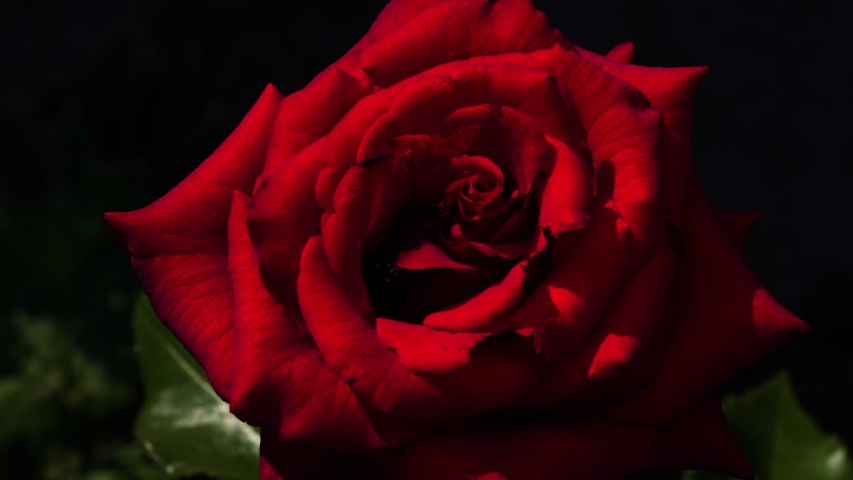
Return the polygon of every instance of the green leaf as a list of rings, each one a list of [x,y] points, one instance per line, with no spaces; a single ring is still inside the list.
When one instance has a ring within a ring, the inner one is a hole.
[[[758,480],[853,480],[853,466],[846,448],[838,437],[824,433],[798,404],[788,374],[781,372],[761,386],[742,395],[728,397],[722,402],[728,423],[748,457]],[[709,480],[728,479],[729,477],[702,471],[685,472],[684,480]]]
[[[142,295],[136,305],[133,318],[133,325],[141,371],[147,394],[135,428],[136,435],[169,475],[178,476],[202,474],[229,480],[256,480],[259,476],[259,433],[229,413],[229,405],[217,396],[200,366],[155,315],[147,299]]]

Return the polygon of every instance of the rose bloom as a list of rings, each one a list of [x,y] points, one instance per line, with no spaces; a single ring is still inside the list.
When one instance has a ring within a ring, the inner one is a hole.
[[[618,479],[647,468],[703,468],[749,478],[751,469],[726,425],[715,389],[733,374],[809,328],[782,307],[755,280],[740,254],[755,214],[714,211],[700,187],[690,153],[692,100],[707,68],[655,68],[632,65],[632,45],[623,43],[604,56],[574,46],[525,0],[393,0],[358,44],[300,91],[284,97],[270,85],[237,128],[187,179],[145,209],[106,215],[107,222],[128,251],[156,313],[201,364],[215,389],[239,419],[261,427],[261,479]]]

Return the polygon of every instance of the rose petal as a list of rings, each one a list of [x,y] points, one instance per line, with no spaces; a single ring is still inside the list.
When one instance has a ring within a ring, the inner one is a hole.
[[[674,305],[671,305],[664,317],[660,319],[658,331],[649,339],[649,343],[643,346],[643,353],[635,356],[632,362],[627,363],[618,370],[618,374],[605,378],[601,378],[595,383],[590,382],[587,389],[582,391],[574,398],[564,403],[565,408],[573,410],[593,408],[599,410],[607,409],[623,402],[625,398],[653,380],[660,369],[663,359],[663,350],[668,340],[668,335],[674,320]]]
[[[627,64],[633,63],[634,53],[634,46],[632,42],[624,42],[617,45],[606,54],[605,57],[616,62]]]
[[[505,177],[505,188],[510,190],[519,189],[522,195],[528,194],[539,171],[548,174],[553,168],[553,153],[546,142],[542,130],[535,120],[528,114],[509,106],[489,105],[477,105],[456,110],[431,128],[440,131],[451,131],[473,125],[481,126],[480,135],[468,151],[469,155],[478,155],[489,159],[500,168]]]
[[[465,431],[439,431],[410,446],[372,454],[352,455],[301,449],[282,444],[262,431],[261,458],[262,480],[301,478],[417,480],[421,479],[476,480],[562,480],[568,474],[574,480],[611,479],[624,478],[647,468],[680,468],[684,465],[716,471],[742,478],[751,478],[751,471],[727,427],[717,398],[709,396],[689,412],[661,429],[610,421],[593,415],[583,418],[554,414],[544,421],[522,417],[515,421],[507,415],[499,425],[482,422]]]
[[[715,215],[728,236],[734,243],[739,250],[743,252],[746,246],[748,237],[753,225],[757,221],[761,214],[759,211],[742,212],[714,209]]]
[[[373,239],[381,237],[397,215],[406,207],[428,208],[444,200],[447,185],[460,178],[465,167],[473,167],[480,172],[492,171],[492,175],[503,177],[500,170],[491,162],[486,159],[472,158],[463,155],[480,135],[480,126],[475,125],[442,132],[435,135],[426,135],[412,147],[393,159],[393,165],[379,164],[370,168],[381,171],[384,166],[385,171],[374,176],[374,184],[377,188],[373,201],[373,208],[377,212],[374,216],[368,236]]]
[[[630,239],[628,225],[614,208],[613,202],[599,196],[592,211],[590,225],[579,237],[566,256],[555,266],[553,271],[519,308],[499,323],[509,328],[523,329],[536,327],[536,345],[548,354],[567,353],[576,349],[586,335],[604,313],[630,267],[629,248]]]
[[[640,391],[630,401],[611,412],[614,417],[654,423],[665,422],[694,402],[706,392],[721,384],[733,374],[782,345],[795,336],[807,332],[809,327],[782,307],[761,287],[716,219],[714,213],[702,191],[694,174],[683,227],[676,239],[683,265],[679,278],[681,308],[669,337],[660,371],[652,383]]]
[[[481,254],[488,257],[498,257],[512,260],[520,258],[529,251],[531,241],[527,239],[505,244],[490,244],[472,241],[467,239],[464,235],[459,224],[455,224],[451,227],[450,234],[451,245],[470,246]],[[455,248],[453,252],[458,252]]]
[[[537,225],[537,208],[541,202],[539,198],[544,188],[545,180],[544,175],[536,178],[532,191],[533,194],[521,199],[521,205],[512,212],[503,225],[486,240],[487,243],[510,243],[530,238],[530,233],[536,229]],[[473,223],[470,228],[465,228],[463,231],[466,236],[470,235],[476,238],[477,224]],[[493,220],[488,217],[482,220]]]
[[[655,253],[636,273],[628,286],[611,307],[611,311],[603,321],[602,331],[607,333],[600,343],[597,337],[590,342],[598,347],[588,369],[588,378],[594,381],[599,381],[617,374],[645,351],[653,342],[654,336],[659,332],[670,301],[669,295],[673,286],[677,260],[675,255],[668,247],[659,247]]]
[[[402,251],[398,256],[396,262],[399,267],[411,270],[418,270],[438,268],[449,268],[462,270],[481,271],[474,267],[456,262],[451,259],[439,248],[429,243],[424,243],[415,249]]]
[[[216,392],[227,400],[229,393],[233,316],[233,304],[230,281],[227,269],[227,226],[233,190],[250,193],[255,179],[263,168],[270,131],[281,96],[271,84],[235,130],[216,151],[191,174],[163,197],[146,208],[127,213],[107,213],[104,218],[116,236],[133,256],[133,263],[156,314],[198,361],[206,372]]]
[[[504,184],[503,173],[492,161],[485,157],[464,155],[451,159],[449,172],[454,181],[450,182],[445,191],[445,201],[450,202],[455,196],[459,214],[464,222],[473,222],[506,204],[502,196]]]
[[[159,255],[147,258],[131,258],[132,265],[141,279],[143,288],[156,314],[202,366],[217,394],[224,399],[230,398],[231,363],[232,359],[234,310],[232,287],[227,267],[227,255],[200,253],[188,254],[180,253]]]
[[[348,383],[359,398],[382,411],[406,418],[424,419],[474,415],[506,408],[533,385],[543,366],[527,340],[522,338],[496,339],[483,345],[475,351],[465,368],[427,380],[410,372],[379,338],[374,328],[348,303],[337,284],[325,258],[321,240],[315,237],[306,244],[298,286],[300,301],[307,325],[326,364]]]
[[[487,334],[460,334],[438,331],[428,327],[400,322],[389,319],[377,318],[377,333],[384,343],[395,351],[402,364],[408,369],[414,372],[433,373],[448,373],[458,370],[466,365],[469,361],[471,349],[490,335]]]
[[[396,93],[403,85],[393,89],[387,89],[368,96],[357,102],[331,130],[323,143],[320,156],[326,168],[322,170],[317,180],[314,184],[316,201],[325,211],[332,211],[334,193],[347,170],[356,163],[357,154],[364,135],[374,122],[388,111]]]
[[[315,236],[307,244],[303,254],[301,272],[298,284],[300,303],[307,325],[324,361],[345,380],[359,397],[383,411],[394,414],[399,413],[417,416],[428,410],[443,410],[447,403],[438,389],[405,369],[396,357],[381,341],[373,328],[347,301],[337,284],[325,258],[321,239]]]
[[[504,0],[497,2],[486,0],[458,0],[437,3],[425,8],[407,23],[395,31],[365,47],[361,54],[361,65],[374,84],[386,87],[438,65],[473,57],[518,52],[527,52],[549,47],[556,43],[568,46],[568,42],[562,34],[551,26],[544,14],[536,9],[526,0]]]
[[[343,116],[358,100],[372,92],[371,87],[368,82],[358,80],[342,70],[335,64],[326,69],[301,90],[293,93],[282,100],[277,111],[269,141],[269,146],[263,171],[266,176],[300,151],[328,133]],[[260,185],[264,178],[262,175],[255,184]]]
[[[555,78],[570,96],[586,132],[593,163],[597,194],[609,195],[632,227],[646,225],[651,220],[642,216],[631,218],[627,208],[620,204],[637,202],[658,203],[660,195],[660,155],[663,117],[660,111],[650,106],[649,102],[638,89],[608,73],[577,53],[556,46],[550,49],[535,52],[530,55],[540,60],[550,68]],[[648,242],[649,251],[654,247],[654,242]]]
[[[444,479],[451,480],[486,479],[537,480],[556,480],[568,478],[575,480],[610,479],[624,478],[635,472],[654,466],[653,447],[656,432],[652,428],[612,422],[593,416],[585,418],[561,417],[552,413],[545,421],[522,417],[514,422],[511,416],[504,419],[502,425],[481,424],[462,432],[439,431],[418,442],[386,460],[388,479],[422,480]]]
[[[554,78],[546,70],[511,64],[492,64],[476,58],[467,62],[448,65],[441,70],[447,70],[446,76],[459,90],[463,103],[469,106],[482,105],[497,105],[503,107],[510,107],[526,114],[535,119],[539,128],[546,134],[570,145],[575,145],[578,140],[574,135],[577,128],[575,115],[562,100],[560,91]]]
[[[410,21],[424,10],[437,3],[443,0],[393,0],[385,6],[371,26],[368,32],[362,42],[366,43],[370,43],[393,32]]]
[[[528,261],[522,261],[514,266],[501,281],[489,287],[484,291],[459,304],[447,309],[429,314],[423,321],[424,326],[454,332],[500,331],[505,328],[493,327],[497,323],[518,306],[524,295],[524,280],[527,275]]]
[[[584,56],[608,73],[629,83],[639,89],[655,107],[663,111],[664,133],[662,147],[663,168],[662,173],[662,192],[663,200],[669,222],[678,225],[683,221],[684,207],[686,200],[689,170],[692,163],[692,156],[690,150],[692,131],[693,101],[699,86],[708,73],[708,67],[691,67],[665,68],[630,65],[613,61],[590,52],[581,50]]]
[[[366,318],[373,320],[375,316],[364,282],[364,276],[361,269],[361,246],[367,231],[371,217],[370,207],[373,190],[369,169],[361,166],[354,166],[348,170],[335,192],[333,210],[324,214],[321,228],[323,242],[327,258],[338,284],[350,303]]]
[[[354,479],[358,478],[358,471],[362,468],[366,458],[365,453],[346,453],[300,446],[281,440],[273,429],[261,428],[260,457],[260,480],[333,480]]]
[[[403,88],[394,98],[387,113],[378,118],[363,135],[357,154],[357,162],[361,163],[388,156],[392,152],[394,139],[404,134],[418,133],[415,128],[436,116],[443,116],[461,106],[459,91],[450,80],[440,77],[427,76]]]
[[[245,209],[251,199],[236,191],[232,208],[229,230],[229,270],[233,281],[235,305],[234,352],[231,404],[231,411],[245,421],[275,429],[282,440],[302,445],[345,450],[378,448],[397,444],[423,432],[424,425],[406,425],[399,421],[375,423],[385,428],[379,431],[345,383],[319,360],[317,348],[308,336],[303,336],[284,308],[273,299],[264,287],[247,230]]]
[[[147,207],[131,212],[105,214],[105,218],[116,236],[134,257],[143,258],[170,253],[226,253],[228,212],[234,189],[251,194],[255,179],[262,170],[265,160],[270,132],[281,97],[276,88],[269,84],[259,99],[234,131],[195,171],[164,196]]]
[[[656,448],[657,467],[669,469],[700,469],[713,471],[737,478],[752,479],[754,475],[746,457],[728,427],[717,393],[711,393],[701,400],[686,413],[662,430],[658,436]]]
[[[588,212],[592,203],[593,187],[592,176],[585,161],[581,159],[564,143],[549,137],[545,137],[556,153],[555,168],[548,179],[542,197],[539,215],[539,224],[548,236],[559,238],[571,231],[585,228],[588,223],[589,217]]]
[[[543,420],[522,417],[515,422],[509,417],[504,419],[505,425],[482,424],[463,432],[438,432],[383,459],[390,479],[469,479],[556,480],[568,478],[575,480],[624,478],[641,470],[653,467],[666,468],[702,468],[751,479],[751,469],[726,425],[718,399],[711,396],[661,430],[627,423],[614,422],[592,415],[579,417],[552,415]]]
[[[545,406],[572,399],[595,383],[601,382],[621,373],[630,365],[638,361],[652,346],[656,335],[661,335],[661,327],[669,302],[676,264],[676,256],[667,246],[661,244],[652,257],[642,265],[623,292],[614,300],[609,312],[577,350],[568,356],[554,360],[540,382],[522,401],[523,405]]]
[[[308,239],[319,232],[322,212],[314,197],[314,185],[323,166],[320,157],[322,138],[297,154],[276,170],[267,174],[257,188],[251,204],[247,210],[247,224],[259,262],[262,277],[271,296],[286,308],[291,318],[301,322],[301,314],[296,296],[296,283],[299,273],[299,264],[304,246]]]

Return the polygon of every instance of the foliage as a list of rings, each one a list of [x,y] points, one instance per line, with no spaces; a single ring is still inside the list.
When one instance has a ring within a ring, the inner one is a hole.
[[[727,397],[723,403],[729,425],[748,457],[758,480],[853,480],[853,466],[846,447],[837,437],[823,433],[797,402],[789,377],[784,371],[759,387],[742,395]],[[721,480],[730,478],[707,472],[686,472],[684,480]]]
[[[229,405],[217,396],[200,366],[155,315],[146,298],[141,296],[135,309],[133,323],[142,374],[146,389],[146,399],[136,425],[136,434],[168,473],[176,476],[203,473],[223,479],[244,480],[256,480],[259,475],[259,433],[229,413]]]
[[[0,463],[3,467],[4,478],[40,478],[48,480],[106,480],[132,478],[150,480],[164,477],[151,462],[142,447],[122,432],[111,431],[102,427],[133,403],[134,386],[110,374],[105,364],[95,360],[84,354],[67,325],[49,316],[31,316],[18,312],[6,319],[12,327],[13,347],[9,353],[18,364],[17,372],[0,378]]]

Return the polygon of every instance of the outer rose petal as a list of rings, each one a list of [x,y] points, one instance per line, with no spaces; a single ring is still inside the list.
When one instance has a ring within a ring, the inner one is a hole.
[[[403,450],[398,456],[390,461],[388,478],[403,480],[458,480],[481,479],[536,480],[564,480],[621,479],[633,473],[654,466],[652,447],[655,437],[654,428],[611,422],[594,417],[590,418],[549,419],[545,421],[520,421],[513,425],[492,426],[488,425],[476,426],[470,431],[436,433]]]
[[[611,60],[622,63],[629,64],[633,63],[634,53],[634,45],[630,42],[624,42],[617,45],[606,54],[605,57]]]
[[[618,480],[641,470],[654,467],[681,468],[685,465],[712,470],[742,478],[751,478],[751,470],[727,426],[716,396],[709,396],[694,408],[662,429],[609,421],[598,417],[547,419],[543,421],[521,421],[501,427],[480,423],[467,431],[457,432],[443,431],[406,447],[374,453],[351,455],[302,449],[283,444],[274,436],[262,431],[261,456],[261,480],[333,479],[446,480],[565,480],[569,473],[571,480]]]
[[[320,160],[321,139],[300,152],[274,171],[268,174],[258,186],[248,211],[247,223],[260,266],[262,276],[272,297],[287,309],[292,318],[301,319],[301,315],[295,289],[302,251],[308,239],[319,232],[322,212],[314,199],[314,185],[324,165]]]
[[[657,423],[666,422],[738,371],[789,341],[792,337],[807,332],[809,327],[777,303],[757,281],[717,220],[694,174],[691,184],[684,224],[675,241],[683,265],[676,283],[681,289],[679,295],[681,306],[668,339],[660,371],[654,381],[612,412],[614,418]]]
[[[731,239],[741,252],[745,249],[748,237],[753,225],[757,221],[761,213],[756,211],[746,212],[731,211],[715,209],[715,215],[717,219],[726,232],[727,236]]]
[[[189,253],[226,253],[228,213],[234,189],[251,194],[254,181],[263,168],[274,117],[282,97],[272,85],[268,85],[264,92],[234,131],[197,169],[164,196],[145,208],[131,212],[106,214],[106,220],[116,235],[135,258],[146,258],[164,254]]]
[[[260,480],[330,480],[359,479],[358,472],[362,467],[366,457],[365,453],[348,453],[332,452],[328,450],[302,447],[281,441],[274,430],[262,428],[261,433],[260,458]]]
[[[517,52],[527,52],[549,47],[554,44],[570,45],[563,35],[551,26],[544,14],[533,7],[528,0],[449,0],[436,3],[423,10],[409,22],[383,38],[367,46],[361,54],[361,64],[373,83],[385,87],[434,67],[451,61],[468,59],[472,57]]]
[[[106,213],[105,219],[117,237],[133,256],[133,262],[156,314],[198,361],[204,369],[217,393],[227,400],[229,393],[232,347],[233,303],[230,279],[227,269],[227,227],[232,195],[235,189],[250,194],[255,179],[263,169],[272,122],[282,96],[270,85],[235,130],[216,151],[189,176],[163,197],[146,208],[126,213]]]
[[[367,34],[356,47],[362,47],[390,34],[405,25],[424,10],[444,0],[392,0],[382,11],[371,26]]]
[[[591,415],[572,417],[536,419],[504,420],[507,424],[498,426],[485,423],[476,425],[469,431],[436,433],[387,458],[388,478],[409,480],[456,479],[561,480],[569,478],[573,480],[617,480],[642,470],[654,467],[681,468],[686,465],[712,470],[751,479],[751,469],[727,427],[717,397],[711,396],[662,429],[612,421]]]
[[[566,357],[557,359],[551,363],[548,370],[539,383],[522,401],[526,405],[546,406],[570,400],[591,386],[621,373],[629,366],[637,363],[653,344],[655,337],[663,334],[661,327],[665,317],[676,268],[676,257],[666,245],[660,245],[653,256],[643,264],[622,292],[615,298],[608,314],[604,317],[576,351]]]
[[[229,226],[230,272],[234,283],[235,314],[234,354],[231,411],[245,421],[275,428],[282,439],[304,445],[343,450],[379,448],[405,440],[413,434],[422,434],[424,425],[404,425],[400,422],[393,422],[369,417],[348,386],[321,361],[316,347],[309,337],[301,335],[296,324],[265,289],[253,253],[246,225],[246,208],[250,198],[236,191]]]
[[[328,133],[340,119],[358,100],[372,92],[371,86],[368,82],[356,79],[342,70],[336,65],[332,65],[317,76],[303,89],[293,93],[282,100],[273,123],[266,160],[263,170],[264,174],[273,171],[300,151]]]
[[[570,148],[558,140],[545,137],[556,153],[556,160],[553,172],[548,179],[543,195],[540,209],[539,224],[548,236],[560,237],[571,231],[583,228],[587,226],[589,218],[588,212],[592,202],[593,187],[592,176],[586,163],[577,157]]]
[[[574,51],[556,46],[550,49],[535,52],[530,55],[543,62],[553,73],[554,77],[570,97],[568,101],[574,104],[587,136],[596,178],[596,194],[608,194],[617,203],[635,201],[654,202],[658,200],[660,188],[660,154],[662,114],[654,108],[638,89],[601,69],[590,61]]]
[[[318,231],[320,210],[313,200],[313,187],[323,166],[319,156],[323,138],[357,101],[372,91],[368,82],[354,78],[336,65],[331,65],[303,89],[288,96],[282,101],[274,122],[263,172],[255,181],[255,198],[249,221],[251,233],[261,258],[262,274],[273,296],[289,309],[291,315],[299,319],[298,302],[295,298],[295,285],[302,248],[309,237]]]
[[[752,479],[753,473],[746,457],[729,429],[717,394],[713,393],[708,395],[686,413],[671,423],[659,433],[656,449],[657,467],[675,469],[700,469],[709,470],[739,478]]]
[[[690,149],[692,134],[693,101],[699,85],[708,73],[708,67],[690,67],[666,68],[626,65],[584,50],[580,50],[584,56],[610,74],[627,82],[639,89],[649,100],[652,104],[663,112],[664,122],[664,132],[662,146],[662,193],[668,221],[676,225],[682,225],[686,200],[688,179],[692,161]]]
[[[543,62],[551,71],[562,88],[567,102],[574,104],[586,132],[594,170],[596,195],[610,196],[615,204],[615,208],[627,223],[634,241],[631,263],[635,263],[650,254],[656,243],[656,236],[662,223],[660,216],[660,159],[662,115],[658,109],[651,107],[648,101],[638,89],[602,70],[576,52],[556,46],[550,49],[533,52],[531,56]]]
[[[742,478],[753,478],[749,465],[727,427],[716,395],[709,395],[693,409],[661,429],[608,421],[600,418],[550,420],[546,422],[523,422],[501,429],[482,424],[468,431],[436,433],[408,447],[386,452],[362,454],[345,454],[307,449],[284,444],[268,431],[261,430],[261,480],[345,480],[349,479],[426,480],[442,479],[519,480],[564,480],[569,472],[573,480],[616,480],[648,468],[703,468]]]

